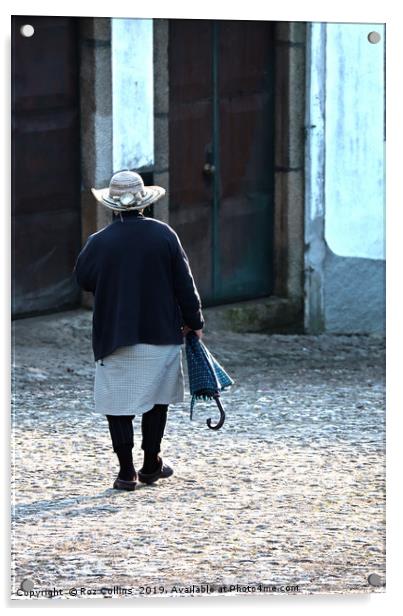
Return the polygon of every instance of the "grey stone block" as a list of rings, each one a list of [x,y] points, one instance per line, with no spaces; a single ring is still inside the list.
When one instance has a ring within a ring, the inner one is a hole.
[[[157,172],[168,169],[169,165],[169,125],[168,116],[158,116],[154,118],[154,140],[155,144],[154,148],[155,170]]]
[[[169,172],[164,172],[160,173],[156,172],[158,173],[154,173],[154,183],[163,187],[166,189],[166,194],[154,207],[154,217],[165,222],[169,224]]]
[[[154,22],[153,34],[154,44],[153,52],[154,56],[154,112],[157,114],[167,114],[169,111],[169,81],[168,58],[169,21],[165,19],[156,19]]]
[[[84,39],[93,40],[106,41],[110,41],[111,37],[111,18],[106,18],[102,17],[92,18],[84,17],[80,19],[80,37]]]
[[[289,42],[291,43],[302,44],[305,42],[306,34],[306,22],[289,22],[286,21],[282,22],[276,22],[276,39],[280,41]]]
[[[276,91],[276,128],[275,161],[277,167],[294,169],[302,167],[304,160],[305,116],[305,93],[306,89],[305,78],[305,50],[297,47],[278,46],[276,56],[276,72],[277,76]]]
[[[276,205],[275,216],[275,251],[276,293],[296,301],[303,296],[304,244],[304,174],[301,170],[292,172],[275,172],[275,201]]]

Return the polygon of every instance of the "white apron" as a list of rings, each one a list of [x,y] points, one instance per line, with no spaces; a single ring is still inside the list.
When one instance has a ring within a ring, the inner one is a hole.
[[[95,363],[94,395],[95,411],[102,414],[117,415],[139,415],[152,409],[155,404],[170,404],[184,401],[184,392],[185,388],[183,366],[182,362],[184,345],[156,345],[139,343],[135,345],[120,347],[111,354]]]

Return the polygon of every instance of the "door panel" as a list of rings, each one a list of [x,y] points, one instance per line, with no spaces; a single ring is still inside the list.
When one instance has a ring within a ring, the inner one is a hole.
[[[272,251],[274,186],[274,99],[273,95],[274,67],[273,22],[171,20],[169,44],[170,92],[170,221],[179,234],[190,259],[195,279],[205,305],[270,295],[273,285]],[[203,171],[205,163],[212,165]]]
[[[210,21],[198,20],[170,20],[170,98],[172,102],[170,110],[170,218],[172,225],[178,233],[191,260],[191,265],[201,296],[209,296],[212,285],[212,255],[210,241],[212,230],[211,206],[212,192],[211,183],[203,177],[202,169],[205,162],[205,150],[211,140],[212,127],[211,72],[212,50],[211,45],[212,27]]]
[[[215,297],[223,301],[252,298],[270,294],[272,287],[272,233],[274,148],[273,133],[273,35],[271,22],[244,22],[230,21],[219,23],[220,51],[218,73],[220,165],[218,220],[219,237],[218,256],[218,279]]]
[[[78,298],[78,292],[71,275],[76,255],[80,248],[80,153],[77,22],[74,18],[56,17],[12,16],[12,263],[12,310],[14,317],[76,305]],[[27,23],[34,26],[35,32],[32,38],[21,37],[20,26]]]

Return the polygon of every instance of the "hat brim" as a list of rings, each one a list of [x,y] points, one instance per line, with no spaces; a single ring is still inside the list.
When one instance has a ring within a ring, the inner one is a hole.
[[[116,211],[125,211],[137,209],[141,209],[156,202],[166,194],[166,190],[159,186],[145,186],[144,189],[145,195],[142,200],[134,205],[124,206],[109,196],[109,187],[100,189],[91,188],[91,191],[96,200],[107,207]]]

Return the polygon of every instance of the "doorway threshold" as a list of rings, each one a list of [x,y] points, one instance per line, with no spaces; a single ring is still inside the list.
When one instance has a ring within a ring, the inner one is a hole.
[[[288,298],[283,298],[275,296],[270,296],[261,298],[202,308],[205,321],[204,330],[206,334],[210,332],[220,330],[236,332],[273,333],[295,334],[303,333],[303,309],[302,305]]]

